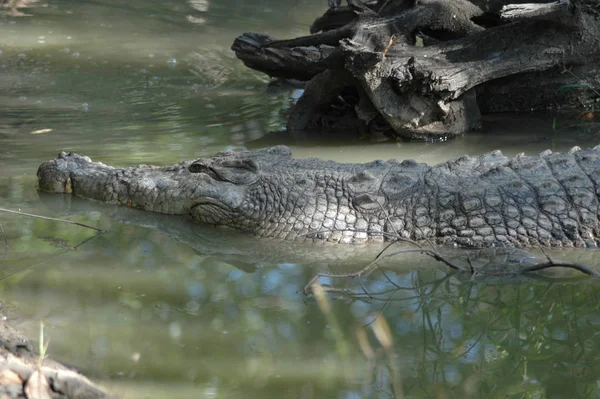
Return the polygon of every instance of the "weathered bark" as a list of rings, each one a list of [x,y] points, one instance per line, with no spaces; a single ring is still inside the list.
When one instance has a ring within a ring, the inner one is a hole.
[[[248,66],[274,77],[289,77],[301,80],[308,80],[326,69],[340,67],[344,61],[336,56],[335,47],[344,39],[352,38],[363,43],[370,43],[374,50],[384,50],[390,43],[392,35],[395,41],[404,40],[412,43],[416,32],[427,31],[428,35],[435,38],[440,37],[445,39],[461,37],[484,29],[469,20],[482,12],[466,0],[424,0],[428,4],[414,7],[389,17],[380,17],[377,13],[357,14],[357,19],[342,27],[311,35],[287,40],[275,40],[267,36],[253,33],[245,33],[234,41],[232,48],[238,57]]]
[[[345,54],[347,66],[360,81],[376,107],[401,136],[410,138],[457,134],[477,126],[478,122],[474,97],[462,95],[475,87],[496,79],[527,72],[546,70],[561,64],[585,64],[591,53],[598,50],[598,35],[586,37],[569,26],[555,24],[549,25],[547,21],[525,21],[515,24],[502,26],[459,40],[421,48],[405,45],[395,46],[384,59],[380,53],[353,41],[343,42],[341,46]],[[513,46],[517,38],[526,38],[520,46]],[[571,48],[570,43],[578,43],[577,49]],[[562,31],[561,35],[556,35],[556,31]]]
[[[564,11],[563,7],[568,4],[568,0],[559,0],[551,3],[537,4],[533,3],[521,4],[512,4],[503,7],[500,13],[502,18],[505,20],[530,19],[535,18],[546,20],[559,20]]]
[[[600,3],[592,0],[521,1],[491,0],[384,0],[364,4],[357,0],[350,0],[348,6],[329,10],[311,26],[312,35],[289,40],[255,39],[251,49],[243,47],[256,36],[245,35],[237,39],[233,47],[237,55],[249,66],[275,76],[305,80],[314,79],[292,113],[288,125],[291,130],[332,125],[321,123],[324,115],[330,114],[327,105],[339,100],[342,91],[354,93],[353,114],[339,113],[339,117],[356,121],[356,130],[367,131],[375,109],[399,137],[408,139],[449,137],[478,127],[480,109],[487,111],[494,108],[491,101],[481,95],[503,100],[499,93],[504,93],[511,101],[500,101],[507,110],[522,111],[579,105],[572,101],[561,103],[558,94],[560,86],[590,79],[600,56]],[[349,71],[354,78],[334,79],[342,69]],[[415,45],[419,36],[426,47]],[[521,79],[527,79],[527,87],[518,84]],[[588,97],[594,97],[594,91],[587,90]],[[564,74],[570,68],[577,71]],[[324,71],[339,71],[333,75]]]
[[[328,59],[333,55],[335,48],[331,46],[322,45],[319,47],[300,47],[281,49],[269,46],[269,42],[275,41],[268,36],[252,33],[246,33],[236,39],[232,47],[238,57],[242,59],[246,66],[263,72],[273,77],[303,80],[307,80],[326,70],[332,64]]]

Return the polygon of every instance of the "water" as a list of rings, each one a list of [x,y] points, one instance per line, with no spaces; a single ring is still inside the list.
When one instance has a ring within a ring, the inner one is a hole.
[[[285,110],[298,94],[297,87],[272,83],[264,76],[246,69],[228,49],[235,37],[245,31],[260,31],[282,38],[302,35],[327,4],[321,0],[275,1],[63,1],[53,0],[20,10],[29,17],[0,17],[0,203],[2,207],[78,221],[107,231],[82,245],[95,232],[83,227],[1,213],[1,313],[30,337],[37,338],[40,320],[45,322],[51,356],[77,366],[122,398],[218,397],[371,398],[404,397],[599,397],[600,313],[597,282],[561,270],[551,283],[538,279],[472,281],[450,273],[442,265],[414,254],[387,262],[385,274],[376,271],[362,279],[370,297],[351,279],[321,278],[321,283],[338,289],[319,300],[299,293],[316,272],[358,271],[377,253],[378,247],[312,247],[254,239],[237,234],[189,226],[183,221],[54,196],[40,196],[35,189],[35,168],[64,149],[80,152],[107,163],[127,165],[142,163],[166,164],[243,146],[250,148],[286,142],[299,157],[315,156],[342,161],[367,161],[378,158],[413,158],[433,164],[465,153],[477,154],[500,147],[507,154],[599,144],[599,133],[581,128],[568,129],[574,121],[560,116],[558,132],[552,129],[554,116],[488,117],[485,131],[442,143],[387,143],[371,145],[351,138],[297,140],[282,132]],[[552,251],[552,255],[598,267],[598,251]]]

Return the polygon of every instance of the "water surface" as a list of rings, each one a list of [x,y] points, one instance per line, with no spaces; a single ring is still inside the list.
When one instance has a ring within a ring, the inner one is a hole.
[[[362,280],[371,297],[366,295],[356,280],[321,278],[323,286],[337,288],[319,301],[299,292],[315,273],[355,271],[368,264],[381,247],[311,247],[250,238],[233,233],[189,226],[185,221],[92,204],[69,198],[40,196],[35,189],[36,166],[63,150],[77,151],[109,164],[153,163],[162,165],[230,149],[288,143],[296,155],[355,162],[392,158],[413,158],[433,164],[466,153],[477,154],[499,148],[507,154],[594,145],[600,142],[599,134],[567,117],[558,117],[558,129],[552,129],[554,116],[488,117],[484,131],[443,143],[368,143],[349,137],[299,139],[282,132],[286,109],[300,93],[298,86],[271,80],[244,67],[228,49],[234,38],[244,31],[261,31],[281,38],[302,35],[327,4],[321,0],[176,1],[138,0],[73,1],[53,0],[20,10],[28,17],[0,16],[0,203],[2,207],[77,221],[104,229],[105,233],[82,244],[96,233],[83,227],[0,213],[2,238],[0,286],[2,314],[35,339],[41,319],[45,321],[51,356],[75,365],[120,397],[206,397],[375,398],[402,397],[598,397],[600,380],[599,293],[597,281],[560,271],[550,282],[544,279],[470,280],[423,256],[399,256]],[[598,250],[550,252],[554,256],[598,266]]]

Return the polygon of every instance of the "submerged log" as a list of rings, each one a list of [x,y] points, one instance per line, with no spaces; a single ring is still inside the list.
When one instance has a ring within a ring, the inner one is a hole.
[[[349,121],[354,121],[356,131],[369,131],[369,120],[383,119],[391,135],[405,139],[450,137],[478,127],[480,113],[494,108],[484,96],[502,93],[512,99],[506,109],[495,107],[494,111],[525,111],[570,106],[581,107],[582,100],[567,102],[559,98],[558,87],[584,82],[580,87],[594,87],[600,50],[600,3],[592,0],[520,1],[490,0],[384,0],[367,3],[350,0],[348,6],[330,9],[311,26],[312,35],[286,40],[277,40],[255,34],[244,34],[235,41],[232,48],[246,65],[275,77],[313,80],[291,114],[288,126],[291,130],[331,127],[332,115],[347,119],[342,125],[347,129]],[[346,112],[331,112],[341,102],[348,108]],[[519,89],[518,81],[527,78],[527,87]],[[584,90],[593,99],[595,90]]]

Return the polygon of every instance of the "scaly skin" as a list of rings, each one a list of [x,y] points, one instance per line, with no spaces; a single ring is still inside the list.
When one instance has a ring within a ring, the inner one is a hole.
[[[600,240],[599,206],[600,186],[600,146],[587,150],[574,149],[563,154],[546,151],[538,156],[519,155],[511,160],[497,151],[477,157],[462,157],[432,167],[412,161],[376,161],[366,164],[343,164],[315,159],[293,159],[287,147],[279,146],[256,151],[228,152],[167,167],[140,166],[129,168],[114,168],[75,154],[61,153],[58,158],[42,164],[38,170],[39,186],[42,191],[66,193],[110,203],[121,204],[161,213],[190,215],[197,222],[239,229],[259,236],[313,242],[358,243],[391,239],[398,234],[406,238],[473,247],[498,246],[596,246]]]

